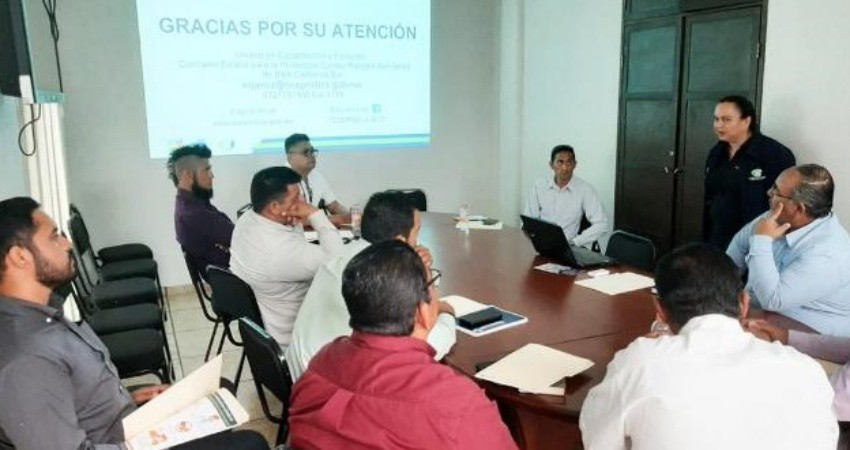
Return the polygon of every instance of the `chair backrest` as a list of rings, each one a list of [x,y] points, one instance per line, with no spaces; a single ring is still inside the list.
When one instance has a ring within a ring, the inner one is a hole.
[[[212,301],[211,295],[207,290],[203,280],[204,274],[199,270],[192,257],[191,257],[181,245],[181,248],[185,263],[193,286],[201,306],[204,315],[209,321],[214,321],[218,320],[208,311],[206,303]]]
[[[242,215],[250,209],[251,209],[253,204],[249,203],[244,205],[237,210],[237,219],[241,217],[241,215]]]
[[[255,380],[268,389],[283,403],[283,420],[286,422],[290,397],[293,382],[283,355],[281,348],[272,336],[256,323],[246,318],[241,318],[239,322],[240,335],[244,344],[244,351]]]
[[[68,228],[73,246],[79,258],[78,263],[77,270],[82,273],[89,285],[97,285],[100,281],[100,275],[98,271],[98,264],[95,258],[94,251],[91,245],[90,237],[82,217],[78,213],[73,213],[69,219],[68,224]],[[72,211],[78,211],[75,207]]]
[[[210,264],[207,269],[207,275],[212,291],[212,306],[215,313],[226,323],[245,317],[259,324],[263,324],[254,292],[248,284],[230,271]]]
[[[621,263],[627,264],[649,272],[653,271],[655,266],[656,250],[655,246],[651,240],[645,237],[619,230],[613,232],[608,242],[605,254]]]
[[[422,212],[427,211],[427,196],[423,190],[414,188],[415,189],[393,189],[385,191],[391,193],[400,193],[405,195],[409,202],[417,209]]]

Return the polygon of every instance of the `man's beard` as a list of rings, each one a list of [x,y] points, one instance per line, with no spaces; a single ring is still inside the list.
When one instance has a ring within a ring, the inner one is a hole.
[[[47,259],[42,256],[38,249],[33,246],[31,250],[34,256],[36,265],[36,275],[38,282],[52,290],[64,285],[73,280],[76,273],[72,258],[69,251],[67,267],[55,267],[51,266]]]
[[[206,201],[210,200],[213,196],[213,189],[208,189],[201,187],[197,182],[196,178],[193,182],[191,190],[192,190],[192,194],[196,197]]]

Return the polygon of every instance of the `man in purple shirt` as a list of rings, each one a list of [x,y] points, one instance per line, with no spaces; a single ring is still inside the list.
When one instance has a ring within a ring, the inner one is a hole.
[[[204,144],[196,144],[178,148],[171,152],[167,165],[169,176],[177,188],[174,217],[177,240],[204,275],[208,264],[228,268],[230,256],[229,251],[234,224],[227,216],[210,203],[213,193],[213,173],[209,161],[212,151]]]

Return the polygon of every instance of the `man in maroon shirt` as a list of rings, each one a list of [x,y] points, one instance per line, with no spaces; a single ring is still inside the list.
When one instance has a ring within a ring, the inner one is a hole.
[[[196,144],[178,148],[171,152],[167,164],[169,175],[177,188],[174,217],[176,236],[177,240],[198,268],[205,274],[207,265],[214,265],[228,269],[230,256],[229,251],[234,225],[230,218],[210,203],[213,193],[213,174],[209,160],[212,152],[205,144]]]
[[[392,240],[372,245],[354,257],[342,274],[342,293],[351,316],[352,336],[339,338],[324,347],[312,360],[307,370],[294,387],[290,415],[292,446],[300,450],[337,448],[356,449],[517,449],[495,406],[471,380],[434,361],[435,350],[426,343],[427,334],[436,322],[439,311],[437,283],[441,274],[435,269],[428,270],[414,250],[404,242]]]

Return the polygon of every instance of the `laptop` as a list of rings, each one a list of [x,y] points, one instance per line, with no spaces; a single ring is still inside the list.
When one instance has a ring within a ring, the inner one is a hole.
[[[520,215],[523,225],[522,229],[531,241],[536,251],[543,256],[555,259],[572,267],[581,268],[599,267],[616,264],[616,261],[599,253],[594,252],[582,247],[569,245],[561,227],[556,224],[528,216]]]

